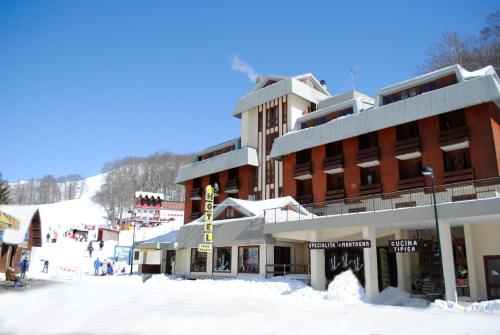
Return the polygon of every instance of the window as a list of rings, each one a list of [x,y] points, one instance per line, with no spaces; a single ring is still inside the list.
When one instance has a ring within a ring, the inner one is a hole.
[[[306,180],[296,180],[297,194],[297,196],[308,195],[312,195],[312,179],[308,179]]]
[[[274,133],[267,134],[266,137],[266,155],[269,155],[271,152],[274,141],[278,136],[278,132],[272,132]]]
[[[216,272],[221,272],[230,273],[231,271],[231,247],[216,247],[218,248],[214,248],[213,255],[213,271]]]
[[[199,252],[196,248],[192,248],[191,251],[191,262],[190,271],[193,272],[206,272],[207,257],[207,253],[201,252]]]
[[[310,163],[311,161],[311,151],[310,149],[306,149],[296,153],[296,164]]]
[[[239,170],[238,168],[234,168],[229,170],[228,171],[228,180],[238,180],[239,174]]]
[[[282,105],[282,123],[285,124],[287,123],[287,102],[283,102]]]
[[[248,247],[238,247],[238,273],[259,273],[259,246],[252,246]]]
[[[328,174],[327,177],[327,190],[329,191],[336,190],[340,190],[344,188],[344,177],[342,173],[338,174]]]
[[[335,142],[326,144],[325,149],[326,153],[326,157],[332,157],[340,155],[342,155],[342,143],[341,141],[339,142]]]
[[[134,254],[134,260],[139,260],[140,252],[139,251],[135,251]]]
[[[417,137],[419,136],[419,132],[418,121],[413,121],[415,122],[411,122],[399,125],[396,128],[396,135],[397,141],[399,141],[412,138]]]
[[[399,168],[399,177],[401,180],[419,177],[421,176],[422,165],[421,158],[413,158],[415,159],[403,160],[398,160]]]
[[[259,132],[262,131],[263,121],[263,116],[262,111],[259,111],[258,114],[258,130]]]
[[[439,115],[440,130],[447,130],[455,128],[462,127],[466,125],[465,116],[464,110],[459,110],[455,111]]]
[[[443,153],[444,157],[445,171],[448,172],[454,171],[458,171],[471,168],[471,165],[469,147],[464,149],[456,150],[448,152]]]
[[[358,142],[359,150],[368,149],[368,148],[377,147],[378,145],[377,135],[376,131],[371,133],[363,134],[358,137]]]
[[[379,166],[372,166],[374,167],[362,168],[360,170],[361,184],[362,186],[366,186],[376,184],[380,182],[379,173]]]
[[[276,106],[274,107],[272,107],[266,110],[266,128],[273,128],[278,125],[278,107]]]
[[[274,161],[266,161],[266,184],[272,184],[274,183],[275,171]]]

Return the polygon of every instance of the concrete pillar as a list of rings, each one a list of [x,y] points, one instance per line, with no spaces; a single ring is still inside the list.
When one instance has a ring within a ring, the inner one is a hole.
[[[444,276],[445,286],[445,299],[449,301],[457,301],[456,285],[455,274],[455,270],[453,257],[453,253],[451,232],[450,225],[448,220],[439,220],[439,236],[440,242]]]
[[[377,257],[376,239],[375,226],[363,226],[363,239],[371,241],[371,248],[363,248],[364,261],[365,283],[365,292],[369,299],[374,298],[378,293],[378,280]]]
[[[267,249],[266,245],[260,245],[259,248],[259,254],[260,252],[259,259],[259,274],[261,275],[265,275],[266,271],[267,257]]]
[[[478,283],[477,275],[476,270],[474,259],[475,258],[474,251],[473,241],[472,224],[464,224],[464,233],[466,253],[467,260],[468,278],[469,283],[470,297],[476,300],[479,300]]]
[[[407,270],[409,260],[407,253],[396,253],[397,275],[397,281],[398,285],[397,287],[401,290],[406,291],[407,285],[408,280],[409,282],[409,273]],[[395,238],[396,240],[400,239],[404,239],[406,235],[404,231],[400,229],[395,229]]]
[[[325,264],[325,249],[311,249],[310,252],[311,266],[310,264],[311,270],[311,285],[313,289],[320,290],[324,290],[326,287]]]

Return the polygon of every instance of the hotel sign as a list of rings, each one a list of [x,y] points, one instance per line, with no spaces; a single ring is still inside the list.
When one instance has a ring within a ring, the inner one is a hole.
[[[402,239],[398,240],[389,240],[389,252],[401,253],[410,252],[417,252],[419,249],[420,245],[418,240],[416,239]]]
[[[330,249],[351,248],[370,248],[371,246],[371,241],[369,240],[357,240],[355,241],[349,241],[327,242],[309,242],[309,249]]]
[[[213,234],[213,223],[214,191],[213,187],[209,184],[206,188],[205,201],[205,216],[204,235],[203,241],[205,242],[198,245],[198,251],[207,253],[212,251]]]

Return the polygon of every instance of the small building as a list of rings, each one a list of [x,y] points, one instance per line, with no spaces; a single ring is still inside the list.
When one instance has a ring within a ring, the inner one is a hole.
[[[175,271],[175,244],[178,238],[179,230],[174,230],[166,234],[141,242],[137,245],[134,254],[134,263],[138,264],[138,273],[156,273],[173,274]]]
[[[10,206],[6,205],[0,207],[0,272],[6,272],[7,268],[12,267],[16,273],[20,273],[20,261],[26,257],[31,264],[31,255],[32,247],[42,247],[41,228],[41,220],[39,211],[37,206]]]

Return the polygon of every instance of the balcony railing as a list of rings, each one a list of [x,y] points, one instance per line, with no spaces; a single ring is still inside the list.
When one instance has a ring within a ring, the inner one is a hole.
[[[342,155],[335,155],[337,156],[326,157],[323,162],[323,172],[330,174],[340,173],[344,171],[343,166],[343,160]]]
[[[190,193],[190,199],[193,200],[201,200],[202,196],[201,187],[196,187],[192,189]]]
[[[471,168],[467,168],[469,169],[465,169],[453,171],[444,172],[443,178],[443,182],[446,184],[457,182],[461,182],[470,181],[473,179],[473,169]]]
[[[368,167],[372,166],[379,165],[379,147],[377,146],[375,147],[371,147],[366,149],[362,149],[358,151],[357,158],[357,165],[361,167]]]
[[[403,160],[415,158],[420,157],[421,153],[420,142],[420,137],[414,137],[406,139],[397,141],[395,147],[395,155],[397,159]]]
[[[283,222],[312,219],[321,216],[346,215],[365,212],[374,212],[428,206],[432,205],[432,193],[430,187],[423,187],[404,191],[353,198],[346,198],[339,200],[291,206],[287,207],[285,211],[283,208],[276,208],[266,209],[266,222]],[[500,197],[500,177],[495,177],[491,178],[481,179],[457,183],[437,186],[436,199],[437,204],[479,199],[495,198]]]
[[[468,131],[466,126],[462,126],[464,127],[459,127],[440,131],[439,141],[441,149],[445,151],[450,151],[468,147]]]
[[[237,193],[239,192],[238,181],[237,179],[229,179],[225,185],[224,190],[227,193]]]
[[[345,195],[344,189],[342,188],[343,189],[328,190],[326,193],[326,197],[325,197],[327,201],[334,200],[343,199]]]
[[[381,193],[382,190],[381,183],[371,183],[373,184],[365,185],[361,185],[360,187],[359,194],[362,196],[370,194]]]
[[[304,163],[300,163],[295,165],[294,172],[294,177],[295,179],[304,180],[312,178],[312,164],[311,162],[308,162]]]

